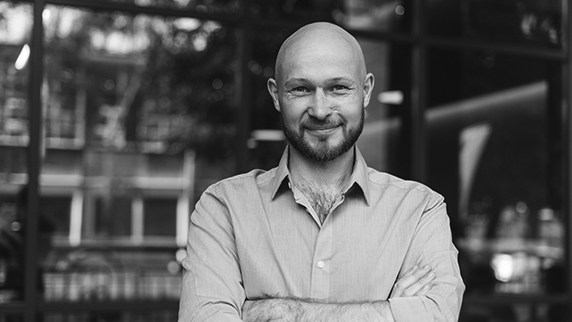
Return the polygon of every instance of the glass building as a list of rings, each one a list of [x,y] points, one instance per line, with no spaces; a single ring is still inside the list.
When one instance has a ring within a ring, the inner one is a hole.
[[[330,21],[343,27],[359,39],[370,72],[376,75],[376,83],[359,146],[371,168],[425,183],[445,196],[466,289],[460,321],[570,322],[572,302],[571,220],[572,210],[572,7],[567,0],[26,0],[0,0],[0,321],[176,321],[182,267],[189,214],[204,188],[220,179],[255,168],[269,169],[277,164],[285,145],[278,115],[267,92],[266,80],[273,75],[277,49],[289,34],[307,22]]]

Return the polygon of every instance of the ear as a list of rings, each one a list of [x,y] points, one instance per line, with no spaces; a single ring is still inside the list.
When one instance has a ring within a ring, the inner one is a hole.
[[[267,88],[271,96],[276,110],[280,112],[279,93],[278,85],[277,84],[275,79],[271,78],[269,78],[267,82]]]
[[[363,89],[364,91],[364,103],[363,101],[364,108],[368,106],[370,101],[371,95],[372,94],[375,82],[374,75],[370,73],[368,73],[365,80]]]

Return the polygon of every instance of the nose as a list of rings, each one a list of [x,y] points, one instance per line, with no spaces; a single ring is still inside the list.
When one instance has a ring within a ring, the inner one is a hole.
[[[314,93],[313,97],[310,103],[311,105],[308,110],[308,114],[313,117],[320,120],[324,120],[332,113],[333,109],[333,103],[322,89],[317,89]]]

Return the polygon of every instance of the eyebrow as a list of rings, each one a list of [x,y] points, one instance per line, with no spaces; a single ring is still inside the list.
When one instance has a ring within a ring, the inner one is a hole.
[[[342,76],[343,77],[337,77],[331,78],[326,80],[327,83],[332,83],[336,82],[343,81],[349,82],[353,84],[357,82],[351,78]],[[284,82],[284,86],[286,87],[292,83],[306,83],[311,82],[309,79],[305,78],[291,78],[293,79],[289,79]]]

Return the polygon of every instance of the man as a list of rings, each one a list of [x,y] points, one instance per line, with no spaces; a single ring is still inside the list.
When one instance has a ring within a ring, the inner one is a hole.
[[[457,321],[464,289],[457,263],[457,251],[452,244],[448,218],[442,197],[421,184],[402,180],[367,167],[355,143],[362,131],[364,120],[364,109],[368,105],[374,84],[374,76],[367,73],[363,55],[357,41],[340,27],[325,22],[304,26],[284,42],[278,54],[274,79],[267,82],[276,109],[280,112],[288,146],[277,168],[267,171],[257,170],[221,181],[205,190],[191,217],[179,315],[180,321]]]

